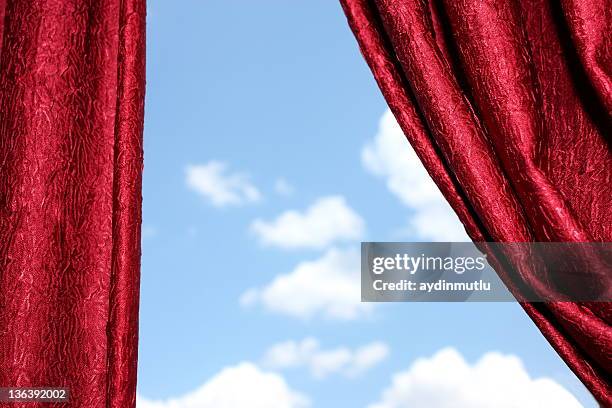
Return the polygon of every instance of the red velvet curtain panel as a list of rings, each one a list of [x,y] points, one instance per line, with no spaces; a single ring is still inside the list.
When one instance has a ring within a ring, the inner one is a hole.
[[[143,113],[145,76],[145,0],[0,0],[0,128],[0,387],[69,387],[71,394],[69,407],[132,408],[135,402],[139,284]],[[17,403],[15,407],[37,405]]]
[[[612,5],[609,0],[520,1],[497,0],[340,0],[363,54],[400,125],[430,174],[454,209],[474,241],[527,242],[612,242],[612,145],[611,119],[612,105]],[[612,406],[612,306],[608,303],[559,303],[522,304],[524,308],[547,339],[603,406]]]

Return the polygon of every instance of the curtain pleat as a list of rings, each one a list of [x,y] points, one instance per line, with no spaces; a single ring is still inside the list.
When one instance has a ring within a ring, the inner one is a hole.
[[[145,0],[0,0],[2,44],[0,48],[0,265],[0,387],[66,387],[70,389],[70,406],[123,408],[135,405],[140,253],[142,145],[145,73]],[[50,406],[46,404],[17,403],[10,406]]]
[[[465,226],[473,241],[522,242],[612,242],[612,160],[610,122],[611,14],[605,0],[575,1],[448,0],[444,1],[406,0],[340,0],[365,58],[398,122],[426,168]],[[608,303],[558,303],[522,303],[523,308],[564,360],[604,406],[612,406],[611,376],[612,370],[612,306]]]

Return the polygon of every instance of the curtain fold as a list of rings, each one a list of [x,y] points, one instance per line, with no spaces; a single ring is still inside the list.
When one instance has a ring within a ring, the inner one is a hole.
[[[145,72],[145,0],[0,0],[0,264],[0,387],[66,387],[70,389],[70,406],[123,408],[135,406],[140,253],[142,148]],[[15,403],[10,406],[34,406],[38,404]]]
[[[612,242],[612,163],[611,136],[612,89],[610,85],[612,16],[607,0],[561,1],[536,0],[521,2],[506,0],[340,0],[365,58],[398,122],[428,171],[465,226],[473,241],[524,242]],[[523,303],[523,308],[564,360],[603,405],[612,407],[612,328],[612,306],[608,303]]]

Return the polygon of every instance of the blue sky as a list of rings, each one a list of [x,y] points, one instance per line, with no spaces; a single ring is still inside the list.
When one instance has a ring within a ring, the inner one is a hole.
[[[426,240],[462,234],[448,220],[448,213],[415,161],[396,162],[388,142],[397,132],[384,102],[348,28],[339,4],[333,0],[288,1],[184,0],[177,2],[149,0],[142,281],[139,370],[139,394],[149,402],[142,407],[171,407],[162,401],[178,397],[175,408],[210,406],[180,399],[208,383],[207,393],[221,393],[236,375],[252,385],[262,381],[258,392],[279,392],[288,400],[277,407],[308,406],[292,393],[308,398],[312,407],[365,407],[378,401],[380,407],[400,406],[381,394],[392,386],[393,375],[404,371],[415,382],[426,368],[451,367],[473,380],[495,368],[476,363],[489,351],[504,372],[511,372],[517,357],[531,378],[547,377],[571,392],[584,406],[595,406],[587,392],[547,343],[517,304],[412,304],[358,305],[351,303],[350,271],[352,263],[351,253],[359,241]],[[331,288],[346,303],[332,299],[322,290],[290,292],[311,282],[313,272],[338,278],[341,288]],[[287,278],[289,290],[278,284],[278,276]],[[412,366],[420,357],[427,365]],[[411,158],[409,147],[401,157]],[[405,168],[412,176],[398,175]]]

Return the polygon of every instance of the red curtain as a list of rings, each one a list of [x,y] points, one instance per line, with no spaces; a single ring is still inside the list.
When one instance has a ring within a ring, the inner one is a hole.
[[[69,387],[73,407],[127,408],[135,405],[140,249],[142,138],[144,93],[145,0],[0,0],[0,83],[0,387]],[[36,406],[19,402],[10,406]]]
[[[395,116],[426,168],[456,212],[474,241],[523,242],[612,242],[612,152],[611,148],[612,72],[612,14],[610,0],[519,1],[499,0],[340,0],[362,52]],[[557,303],[523,303],[524,309],[564,360],[604,406],[612,406],[612,308],[610,303]]]

